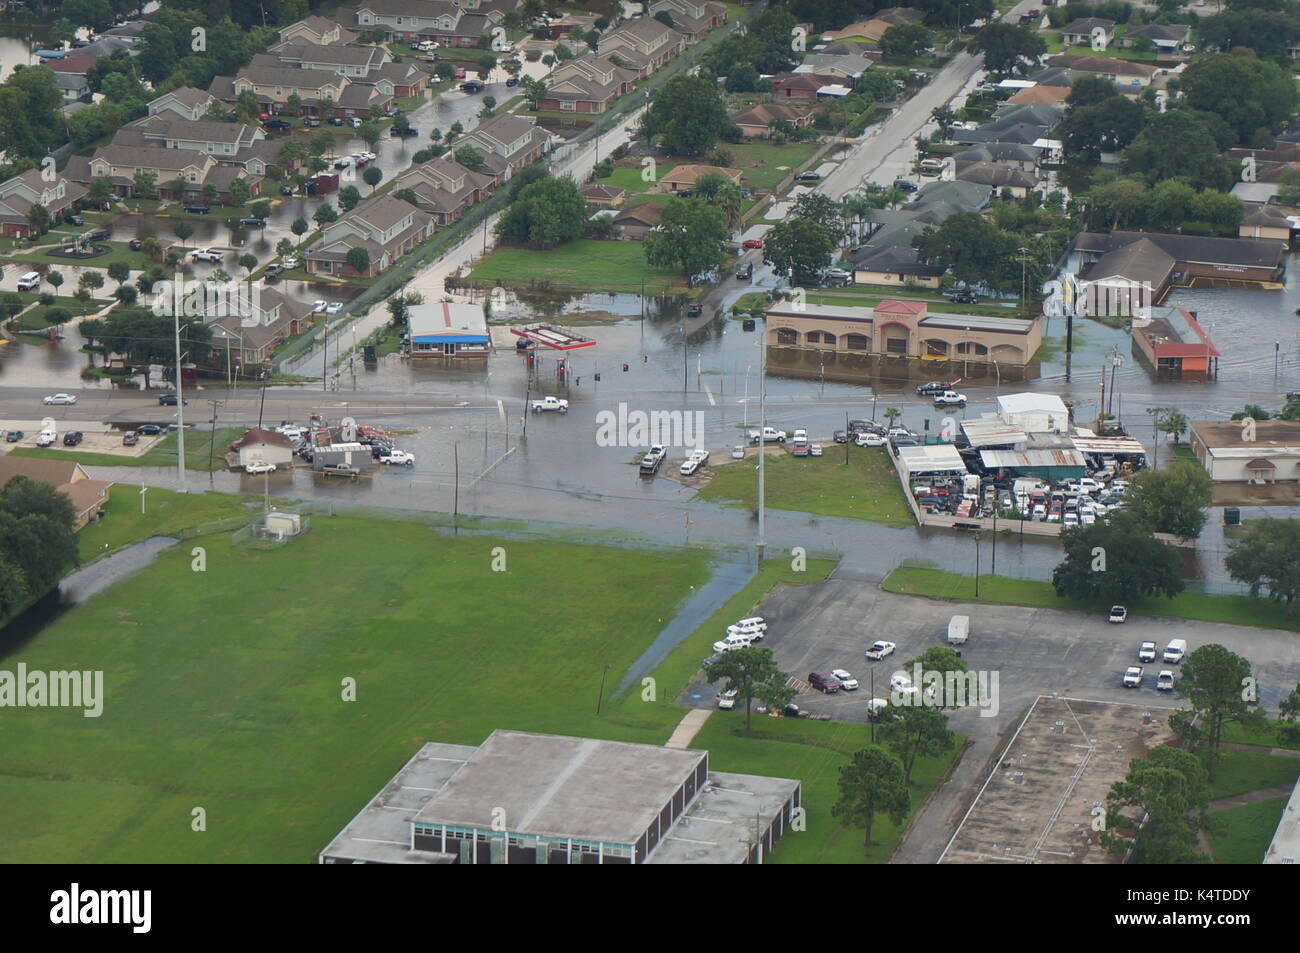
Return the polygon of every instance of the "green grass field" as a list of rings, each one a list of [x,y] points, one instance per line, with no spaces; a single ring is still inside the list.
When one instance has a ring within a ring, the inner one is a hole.
[[[806,512],[815,515],[861,519],[896,527],[911,526],[915,523],[893,470],[883,449],[850,447],[846,467],[843,446],[827,442],[822,457],[796,458],[788,454],[768,455],[765,467],[765,497],[769,508]],[[715,502],[728,502],[750,509],[757,508],[757,479],[753,461],[717,467],[709,483],[700,489],[696,498]]]
[[[1260,864],[1271,842],[1288,800],[1284,798],[1209,813],[1206,831],[1217,864]]]
[[[133,270],[142,270],[149,266],[149,258],[142,252],[131,251],[127,242],[101,241],[96,245],[108,245],[111,249],[110,253],[98,257],[74,260],[56,255],[49,254],[49,249],[12,253],[6,256],[7,260],[16,263],[47,264],[54,270],[63,270],[75,267],[105,269],[114,262],[125,262]],[[65,288],[70,286],[66,281]],[[55,245],[54,250],[61,246]]]
[[[105,509],[106,519],[88,525],[78,532],[79,554],[82,561],[116,550],[131,543],[156,535],[172,535],[195,526],[249,514],[250,520],[262,510],[262,499],[255,497],[241,497],[211,492],[194,492],[183,494],[167,490],[151,488],[146,491],[143,515],[138,488],[124,483],[114,487]]]
[[[12,452],[15,456],[41,458],[72,459],[87,466],[175,466],[177,462],[177,436],[170,433],[143,455],[137,457],[59,449],[49,449],[29,447],[15,448]],[[243,436],[244,428],[218,428],[215,432],[191,431],[186,434],[186,468],[205,471],[226,469],[223,457],[230,443]]]
[[[886,591],[943,599],[1091,612],[1103,612],[1108,606],[1058,597],[1049,582],[980,575],[980,597],[974,597],[974,578],[935,569],[920,567],[899,567],[892,571],[881,584]],[[1238,595],[1214,595],[1188,591],[1173,599],[1141,599],[1128,603],[1130,617],[1143,615],[1295,630],[1300,630],[1300,618],[1286,616],[1284,607],[1267,599]]]
[[[0,859],[9,862],[308,862],[426,740],[477,744],[498,727],[662,744],[682,713],[668,706],[593,712],[603,664],[621,673],[656,633],[684,593],[706,579],[706,554],[688,551],[657,552],[471,536],[453,540],[422,524],[315,517],[309,536],[275,551],[232,549],[226,533],[197,539],[163,553],[150,568],[58,618],[16,657],[33,669],[103,669],[106,700],[99,720],[63,709],[15,708],[0,739],[0,795],[7,807],[0,821]],[[191,571],[191,546],[206,546],[207,572]],[[505,546],[509,572],[491,572],[491,549]],[[205,808],[207,832],[191,833],[191,811]],[[356,679],[357,701],[341,701],[341,684]]]
[[[641,242],[577,239],[563,244],[549,251],[537,251],[513,247],[498,247],[472,271],[470,279],[497,281],[511,288],[526,289],[544,281],[557,290],[577,290],[640,293],[643,280],[646,294],[662,295],[673,289],[684,290],[685,278],[678,273],[652,268],[646,262]]]
[[[720,146],[733,154],[733,166],[743,173],[742,185],[752,189],[772,189],[804,162],[808,160],[820,146],[814,142],[790,143],[777,145],[765,142],[749,142],[745,143],[725,143]]]
[[[1225,727],[1223,738],[1224,741],[1254,745],[1267,748],[1272,747],[1296,749],[1300,749],[1300,740],[1291,742],[1284,740],[1278,733],[1278,726],[1282,723],[1277,719],[1269,719],[1269,727],[1261,732],[1248,731],[1238,725],[1230,725]]]
[[[1292,785],[1300,774],[1300,759],[1252,751],[1238,750],[1221,750],[1216,757],[1209,784],[1209,800],[1215,800],[1285,784]]]

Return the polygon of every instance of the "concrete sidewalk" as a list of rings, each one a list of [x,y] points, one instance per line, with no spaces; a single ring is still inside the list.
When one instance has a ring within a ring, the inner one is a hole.
[[[664,746],[669,748],[686,749],[712,713],[714,709],[691,709],[684,716]]]

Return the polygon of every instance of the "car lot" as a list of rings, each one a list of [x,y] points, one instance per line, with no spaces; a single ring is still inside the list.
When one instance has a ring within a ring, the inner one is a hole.
[[[859,680],[860,691],[831,694],[806,690],[794,701],[808,713],[864,722],[869,698],[887,696],[891,675],[928,646],[943,644],[952,615],[970,615],[970,638],[960,651],[972,670],[997,673],[996,714],[986,718],[970,708],[952,713],[951,727],[968,736],[972,745],[905,845],[911,862],[934,862],[980,782],[1000,739],[1040,694],[1058,693],[1072,697],[1167,707],[1181,702],[1156,688],[1155,671],[1178,666],[1149,666],[1142,687],[1128,690],[1122,686],[1123,671],[1136,663],[1139,643],[1152,640],[1162,649],[1175,638],[1187,639],[1189,651],[1215,641],[1251,659],[1260,682],[1261,703],[1272,708],[1300,681],[1300,657],[1294,652],[1295,634],[1276,630],[1146,617],[1131,612],[1125,625],[1108,624],[1108,605],[1090,614],[1022,607],[973,605],[894,595],[859,580],[835,579],[814,585],[776,588],[758,609],[770,625],[764,645],[772,650],[782,670],[803,680],[810,673],[845,668]],[[712,707],[716,690],[699,679],[688,687],[685,697],[701,707]],[[865,660],[865,649],[877,639],[898,643],[895,654],[878,663]]]

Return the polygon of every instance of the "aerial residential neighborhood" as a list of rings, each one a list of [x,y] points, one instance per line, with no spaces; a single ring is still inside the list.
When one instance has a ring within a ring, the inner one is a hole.
[[[0,5],[0,778],[0,859],[12,864],[787,864],[1209,866],[1296,863],[1300,831],[1300,289],[1292,259],[1300,229],[1300,4],[977,1],[889,7],[861,0],[581,0],[380,0],[212,4],[28,0]],[[1125,911],[1155,911],[1155,886],[1131,877]],[[1232,897],[1190,904],[1187,916],[1244,916]]]

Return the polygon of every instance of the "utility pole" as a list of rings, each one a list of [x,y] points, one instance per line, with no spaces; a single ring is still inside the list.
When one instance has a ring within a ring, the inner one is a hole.
[[[759,340],[760,352],[760,370],[758,382],[759,398],[759,424],[758,501],[758,531],[757,556],[760,569],[764,555],[766,543],[765,537],[765,400],[766,340],[766,322]]]
[[[458,507],[459,485],[458,442],[454,446],[455,485],[454,494],[453,525],[454,535],[458,537]]]
[[[175,381],[177,405],[177,455],[178,493],[187,493],[186,483],[184,437],[184,404],[182,380],[182,357],[180,345],[179,312],[173,305],[174,332],[176,360],[175,373],[176,377]]]
[[[224,401],[216,400],[209,400],[208,402],[212,407],[211,430],[209,441],[209,462],[210,485],[214,479],[212,466],[213,456],[216,434],[215,424],[217,419],[217,412],[219,407],[223,406]]]
[[[975,569],[975,578],[974,593],[976,599],[979,595],[979,583],[980,543],[980,534],[978,530],[974,534],[976,554]]]
[[[687,341],[687,335],[685,318],[686,314],[686,307],[683,303],[681,313],[681,325],[683,341],[683,395],[685,396],[688,389],[688,364]]]

